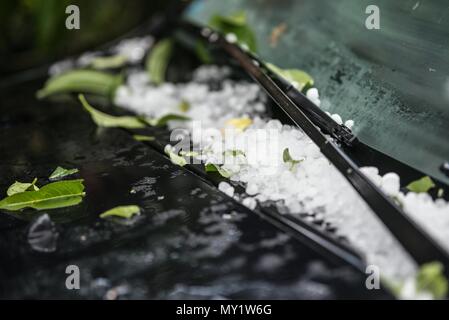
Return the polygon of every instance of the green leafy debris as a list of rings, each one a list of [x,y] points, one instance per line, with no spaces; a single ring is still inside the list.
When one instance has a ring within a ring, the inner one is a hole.
[[[302,91],[306,87],[313,86],[314,82],[313,78],[309,74],[304,71],[297,69],[282,69],[270,63],[266,63],[266,66],[273,72],[279,75],[289,82],[295,86],[297,90]]]
[[[154,84],[158,85],[164,82],[167,68],[173,51],[174,43],[172,39],[166,38],[158,42],[150,52],[148,57],[146,61],[146,69],[150,77],[150,79]]]
[[[56,94],[65,93],[91,93],[109,97],[113,96],[117,87],[122,84],[124,78],[120,75],[115,75],[99,71],[91,70],[72,70],[60,75],[57,75],[51,78],[45,83],[44,88],[37,92],[37,97],[40,99]]]
[[[7,191],[7,195],[10,196],[27,191],[36,191],[40,189],[35,185],[37,181],[37,178],[36,178],[30,183],[22,183],[17,181],[10,186]]]
[[[179,108],[182,112],[186,112],[190,110],[191,107],[189,102],[185,100],[182,100],[180,104],[179,103]]]
[[[140,209],[138,206],[134,205],[128,205],[126,206],[118,206],[109,210],[106,211],[101,214],[100,213],[100,218],[105,218],[109,217],[114,216],[122,218],[129,219],[135,215],[140,215]]]
[[[304,160],[296,160],[292,158],[289,152],[289,150],[287,147],[283,152],[283,159],[284,163],[289,164],[290,166],[289,170],[291,171],[295,171],[298,164]]]
[[[146,125],[140,118],[132,116],[112,116],[97,110],[92,107],[87,101],[84,96],[80,93],[79,98],[85,110],[89,112],[93,121],[100,127],[117,127],[129,129],[144,128]]]
[[[170,121],[186,121],[190,120],[190,118],[182,115],[174,114],[167,114],[159,118],[146,118],[145,120],[148,124],[152,126],[156,126],[161,127],[159,126],[164,126]]]
[[[409,184],[406,187],[409,191],[417,193],[425,193],[429,191],[431,189],[435,187],[435,185],[433,181],[430,177],[426,176],[424,176],[424,177]]]
[[[237,149],[233,150],[227,150],[223,152],[223,155],[226,156],[230,156],[237,157],[239,155],[245,156],[245,154],[242,150],[238,150]]]
[[[257,48],[255,35],[252,29],[248,26],[246,18],[246,14],[244,11],[240,11],[233,14],[227,16],[217,15],[213,15],[209,21],[209,26],[215,30],[225,35],[230,34],[234,34],[236,37],[239,44],[248,46],[248,49],[253,52],[256,52]]]
[[[58,166],[51,174],[49,177],[50,180],[57,180],[67,176],[72,175],[79,172],[79,170],[75,168],[73,169],[66,169],[62,167]]]
[[[164,148],[164,152],[170,157],[171,162],[182,167],[186,165],[187,163],[186,159],[183,157],[173,152],[172,147],[169,145],[168,145]]]
[[[133,135],[133,138],[137,141],[154,141],[155,139],[155,137],[154,136],[138,135]]]
[[[213,59],[208,49],[202,40],[198,40],[195,45],[195,52],[200,61],[204,64],[211,64],[213,61]]]
[[[27,191],[14,194],[0,201],[0,209],[15,211],[27,208],[32,208],[38,210],[61,208],[79,204],[85,194],[84,189],[83,180],[66,180],[51,183],[44,186],[40,189],[36,191]]]
[[[209,163],[210,164],[206,164],[205,167],[206,172],[218,172],[221,176],[225,178],[229,178],[231,175],[227,170],[215,164]]]
[[[238,11],[226,16],[220,15],[216,15],[210,20],[214,21],[218,21],[221,24],[225,24],[231,26],[241,27],[247,25],[246,12],[242,10]]]
[[[446,297],[448,292],[448,282],[444,275],[444,269],[443,265],[439,262],[433,262],[422,265],[417,275],[416,280],[417,291],[425,291],[431,293],[435,299],[442,299]]]
[[[180,151],[180,153],[178,153],[182,156],[189,157],[196,157],[200,155],[198,152],[194,151]]]
[[[111,69],[123,67],[127,62],[127,58],[125,56],[121,55],[115,55],[111,56],[99,57],[94,58],[90,64],[90,67],[98,70]]]

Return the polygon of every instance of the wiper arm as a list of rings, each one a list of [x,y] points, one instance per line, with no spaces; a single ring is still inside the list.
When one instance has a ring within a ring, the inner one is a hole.
[[[258,63],[273,80],[280,89],[289,97],[291,101],[303,111],[314,124],[320,128],[322,132],[331,136],[340,143],[348,147],[356,146],[359,141],[358,139],[349,128],[344,125],[338,123],[334,120],[325,112],[291,84],[280,76],[271,71],[259,58],[249,52],[248,54],[251,58]]]

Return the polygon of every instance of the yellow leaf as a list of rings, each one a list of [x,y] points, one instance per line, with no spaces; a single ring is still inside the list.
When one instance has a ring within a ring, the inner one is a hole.
[[[253,122],[251,119],[247,118],[235,118],[227,121],[226,124],[228,126],[232,126],[239,130],[243,131],[244,130],[252,124]]]

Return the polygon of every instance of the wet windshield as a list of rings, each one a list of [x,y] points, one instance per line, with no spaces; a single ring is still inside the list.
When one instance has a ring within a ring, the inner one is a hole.
[[[370,2],[357,0],[329,1],[324,7],[320,2],[309,0],[267,0],[255,1],[233,0],[227,1],[210,0],[194,2],[187,14],[190,19],[205,25],[215,13],[229,14],[242,10],[246,12],[248,22],[256,33],[258,52],[263,59],[285,68],[300,68],[311,74],[320,90],[322,100],[321,107],[327,111],[355,121],[354,131],[363,142],[426,173],[449,182],[439,169],[440,165],[449,158],[449,144],[447,140],[449,131],[449,3],[443,0],[425,1],[377,1],[378,18],[373,29],[373,8],[367,8]]]

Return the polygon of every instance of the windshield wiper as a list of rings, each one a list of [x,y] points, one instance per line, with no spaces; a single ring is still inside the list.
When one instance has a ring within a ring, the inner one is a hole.
[[[350,147],[357,145],[359,141],[349,128],[342,124],[339,124],[335,121],[326,113],[305,96],[302,92],[297,89],[291,84],[280,76],[271,71],[258,57],[250,53],[249,55],[253,60],[258,62],[264,69],[267,74],[271,77],[276,84],[290,99],[290,100],[302,110],[314,124],[320,128],[322,132],[331,136],[337,141],[345,146]]]
[[[268,74],[266,68],[261,67],[261,61],[237,45],[229,42],[220,34],[207,28],[203,28],[190,23],[182,23],[182,29],[192,33],[214,45],[218,46],[239,63],[242,68],[265,90],[290,119],[308,135],[326,157],[347,179],[403,247],[419,265],[438,260],[445,266],[445,275],[449,277],[449,256],[445,249],[438,243],[413,220],[390,198],[384,193],[366,176],[361,172],[359,168],[337,143],[328,138],[322,131],[329,131],[330,135],[339,137],[338,142],[352,145],[358,141],[352,133],[344,129],[339,129],[330,121],[319,112],[316,106],[297,90],[293,90],[277,77],[273,77]]]

